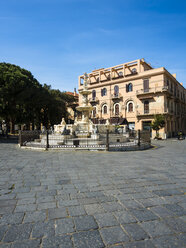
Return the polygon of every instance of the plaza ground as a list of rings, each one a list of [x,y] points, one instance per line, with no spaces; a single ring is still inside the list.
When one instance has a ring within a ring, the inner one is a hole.
[[[101,152],[39,151],[19,149],[16,144],[6,143],[0,143],[0,248],[22,248],[29,247],[54,248],[58,247],[67,248],[75,247],[82,248],[115,247],[119,248],[146,247],[150,248],[157,247],[185,247],[186,239],[186,196],[185,192],[186,180],[186,141],[168,140],[156,142],[157,148],[144,151],[130,152]]]

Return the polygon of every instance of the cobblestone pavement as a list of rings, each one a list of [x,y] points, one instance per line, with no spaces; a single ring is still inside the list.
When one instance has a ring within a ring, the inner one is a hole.
[[[119,248],[144,247],[152,248],[157,247],[183,247],[186,242],[186,223],[186,196],[185,192],[186,180],[185,168],[186,164],[186,141],[170,140],[166,141],[159,141],[160,146],[156,149],[134,152],[101,152],[37,151],[20,149],[14,144],[0,144],[0,248],[25,248],[29,247],[52,248],[60,247],[65,248],[88,248],[115,247]]]

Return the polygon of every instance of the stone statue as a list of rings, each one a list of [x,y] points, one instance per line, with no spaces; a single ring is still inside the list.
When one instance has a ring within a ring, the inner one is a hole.
[[[110,125],[109,119],[107,119],[105,125]]]
[[[88,80],[88,76],[87,73],[84,73],[84,85],[83,83],[84,89],[87,89]]]
[[[92,134],[97,134],[98,132],[98,127],[95,125],[93,125],[92,130]]]
[[[76,125],[78,120],[77,117],[78,116],[75,116],[74,123]]]
[[[66,123],[65,120],[66,119],[62,118],[61,125],[64,125],[65,127]]]

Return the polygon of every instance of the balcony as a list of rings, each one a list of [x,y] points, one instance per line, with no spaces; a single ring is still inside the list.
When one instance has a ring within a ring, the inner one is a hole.
[[[116,93],[111,95],[112,100],[119,100],[117,99],[121,100],[122,99],[122,95],[120,93]]]
[[[148,116],[153,116],[157,114],[173,114],[173,112],[168,109],[161,108],[159,109],[154,109],[144,110],[140,110],[136,112],[137,117]]]
[[[137,97],[140,99],[152,98],[154,94],[155,95],[157,93],[166,92],[170,93],[169,90],[168,86],[159,86],[157,87],[152,87],[150,88],[137,90],[136,93]]]
[[[99,99],[96,97],[92,98],[90,98],[89,101],[91,103],[99,103]]]

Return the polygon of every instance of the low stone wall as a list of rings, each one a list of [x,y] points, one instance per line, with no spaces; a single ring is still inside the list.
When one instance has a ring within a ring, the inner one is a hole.
[[[152,147],[150,143],[141,143],[139,147],[136,142],[137,141],[132,141],[134,142],[130,142],[114,144],[109,145],[109,150],[107,150],[107,149],[106,145],[97,145],[99,144],[91,145],[85,145],[87,144],[75,146],[76,145],[51,145],[50,144],[49,149],[62,150],[70,150],[74,151],[81,150],[94,151],[109,151],[113,152],[124,151],[138,151],[148,149]],[[23,148],[35,148],[33,149],[39,148],[37,149],[45,148],[45,147],[41,145],[40,147],[33,146],[29,146],[29,145]]]
[[[118,145],[119,146],[115,145],[110,145],[109,147],[109,151],[135,151],[144,150],[148,149],[152,147],[150,143],[145,143],[143,144],[142,144],[139,146],[135,144],[135,145],[122,146]]]
[[[132,136],[128,134],[122,133],[113,132],[108,133],[108,131],[105,126],[105,132],[97,134],[93,134],[91,138],[76,138],[72,135],[61,135],[49,134],[48,136],[45,134],[40,134],[40,140],[38,137],[39,133],[30,132],[24,132],[24,135],[21,135],[22,139],[22,144],[25,143],[24,145],[31,148],[36,147],[40,148],[43,147],[51,149],[80,150],[99,150],[122,151],[129,151],[142,150],[150,148],[150,133],[142,132],[135,132]],[[102,127],[102,131],[104,131],[103,129]],[[27,142],[23,141],[26,140]],[[99,125],[102,126],[104,125]],[[114,130],[115,132],[115,127]]]

